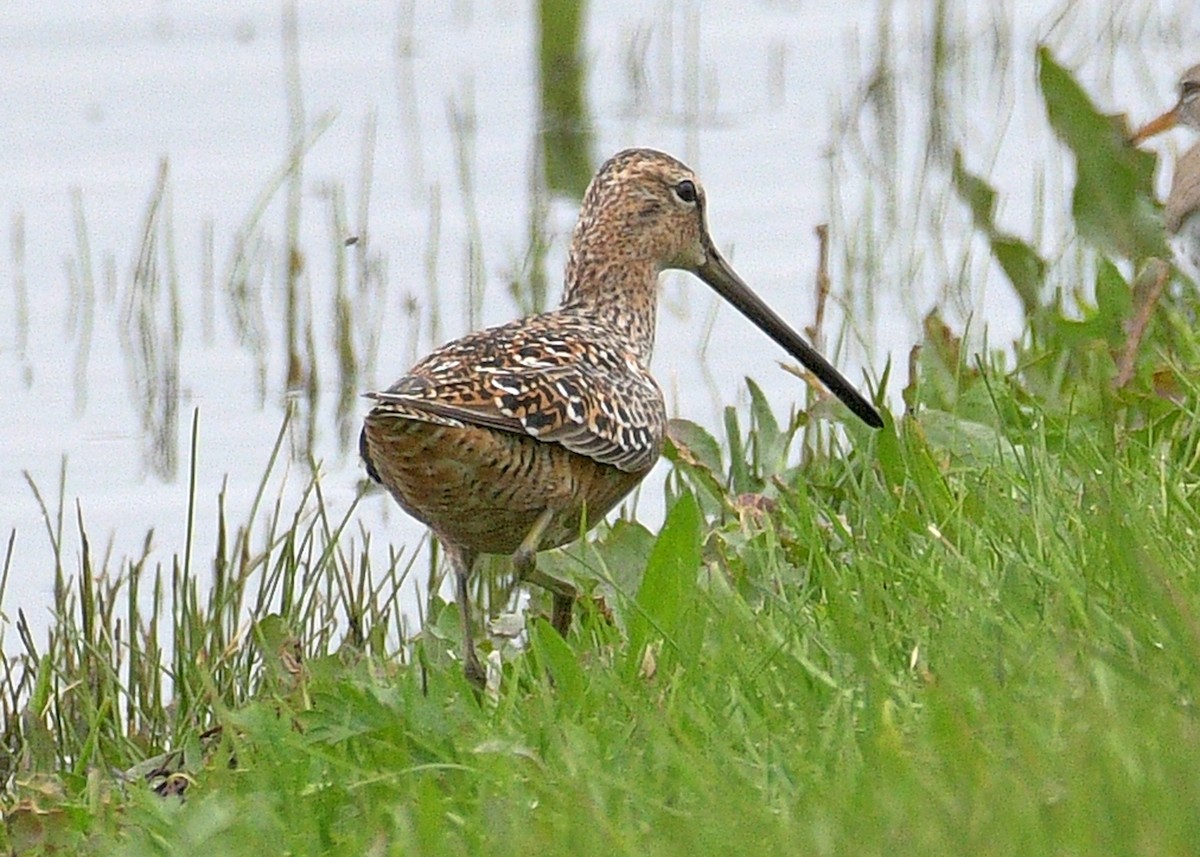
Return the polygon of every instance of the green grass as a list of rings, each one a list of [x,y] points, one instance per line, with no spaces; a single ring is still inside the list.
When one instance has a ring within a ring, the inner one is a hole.
[[[1200,839],[1196,771],[1200,756],[1195,706],[1200,675],[1200,586],[1195,579],[1197,511],[1189,465],[1196,452],[1194,418],[1182,418],[1173,432],[1110,446],[1084,432],[1055,445],[1045,429],[1021,445],[997,446],[993,461],[973,464],[925,441],[917,421],[887,429],[852,458],[816,461],[779,491],[773,514],[713,524],[690,493],[682,494],[649,551],[641,586],[613,600],[614,620],[589,610],[566,642],[536,619],[527,652],[509,662],[499,696],[478,702],[454,665],[421,669],[362,654],[297,660],[288,672],[264,654],[257,693],[232,705],[213,699],[213,720],[225,728],[218,746],[192,770],[186,800],[163,799],[136,780],[122,787],[96,763],[51,782],[19,771],[8,813],[10,845],[23,854],[31,823],[70,851],[130,854],[221,853],[748,853],[1188,853]],[[905,474],[895,484],[880,475],[891,468]],[[619,532],[613,541],[648,542]]]
[[[266,528],[222,520],[218,557],[188,557],[152,576],[133,558],[113,577],[61,570],[50,645],[23,637],[24,656],[7,660],[0,681],[5,776],[0,850],[22,854],[1081,854],[1179,854],[1200,852],[1200,584],[1199,411],[1196,406],[1197,294],[1189,283],[1155,291],[1144,280],[1162,268],[1138,257],[1133,281],[1102,261],[1095,282],[1057,290],[1035,251],[992,227],[990,187],[960,170],[955,183],[1025,302],[1029,328],[1014,356],[971,356],[934,316],[905,377],[889,366],[884,382],[903,391],[907,412],[876,433],[850,423],[831,433],[825,403],[784,415],[750,382],[750,412],[728,411],[721,441],[684,422],[672,426],[667,520],[657,534],[624,520],[587,542],[539,559],[592,591],[565,641],[534,613],[524,648],[506,647],[499,691],[477,699],[456,665],[457,611],[435,599],[423,633],[396,648],[397,596],[406,568],[368,568],[367,553],[342,535],[354,512],[327,510],[316,479],[292,509],[278,504]],[[1145,197],[1148,173],[1098,121],[1064,122],[1055,127],[1080,158],[1109,156],[1109,170],[1130,170],[1116,192]],[[1044,54],[1043,81],[1051,111],[1092,111]],[[1076,196],[1077,219],[1111,238],[1104,212],[1144,210],[1101,198],[1095,187]],[[52,542],[70,524],[48,508]],[[154,579],[151,614],[136,593]],[[1140,227],[1133,237],[1154,251],[1154,236]],[[199,568],[217,570],[210,589],[200,584]]]

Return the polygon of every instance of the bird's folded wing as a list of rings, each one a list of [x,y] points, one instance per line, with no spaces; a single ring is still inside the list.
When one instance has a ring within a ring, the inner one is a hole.
[[[661,395],[652,379],[643,373],[613,373],[609,368],[582,362],[553,365],[493,365],[445,360],[431,367],[424,362],[386,391],[368,394],[377,404],[372,416],[388,415],[451,425],[471,425],[530,436],[544,442],[557,443],[574,452],[628,472],[648,471],[661,452],[661,429],[664,419]]]

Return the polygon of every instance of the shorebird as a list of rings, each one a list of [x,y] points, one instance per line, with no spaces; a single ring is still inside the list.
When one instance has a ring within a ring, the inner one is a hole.
[[[663,395],[649,369],[655,333],[658,277],[665,269],[682,269],[699,277],[799,361],[869,426],[882,427],[880,414],[849,382],[750,290],[721,255],[707,231],[704,189],[691,169],[664,152],[630,148],[605,161],[586,190],[571,241],[561,305],[553,310],[470,334],[437,348],[385,391],[366,394],[375,403],[365,419],[359,447],[370,477],[384,486],[409,514],[426,524],[439,539],[454,575],[463,636],[462,662],[468,679],[481,686],[486,677],[475,650],[467,583],[478,554],[511,554],[517,580],[541,585],[553,595],[555,628],[566,635],[575,587],[536,569],[535,553],[571,542],[600,521],[649,472],[661,453],[667,421]]]
[[[1177,262],[1195,282],[1200,283],[1200,142],[1185,152],[1176,162],[1170,190],[1165,203],[1165,223]],[[1135,146],[1153,136],[1180,125],[1200,132],[1200,64],[1185,71],[1180,80],[1178,101],[1172,108],[1145,125],[1130,139]]]

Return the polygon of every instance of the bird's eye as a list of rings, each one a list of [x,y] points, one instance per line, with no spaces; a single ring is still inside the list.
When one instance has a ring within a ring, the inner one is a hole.
[[[673,186],[673,192],[682,202],[691,204],[697,202],[697,190],[695,184],[690,180],[684,180]]]
[[[1188,80],[1182,83],[1180,89],[1182,99],[1189,99],[1197,97],[1200,93],[1200,82]]]

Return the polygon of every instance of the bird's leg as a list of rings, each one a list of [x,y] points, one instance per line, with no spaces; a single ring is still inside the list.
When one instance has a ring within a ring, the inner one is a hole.
[[[515,574],[519,581],[536,584],[551,593],[553,605],[551,621],[554,628],[563,636],[567,635],[571,621],[573,604],[578,595],[576,588],[571,584],[540,571],[536,565],[536,554],[542,538],[556,511],[547,507],[540,515],[512,557]]]
[[[567,594],[552,591],[552,609],[551,622],[556,631],[565,638],[569,631],[572,619],[573,607],[576,596],[574,587],[570,587],[571,592]]]
[[[470,682],[480,688],[486,684],[486,672],[480,662],[475,649],[468,588],[469,580],[476,556],[474,552],[442,540],[447,558],[455,575],[457,599],[462,627],[462,653],[465,675]]]

